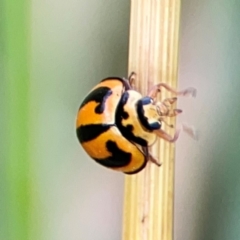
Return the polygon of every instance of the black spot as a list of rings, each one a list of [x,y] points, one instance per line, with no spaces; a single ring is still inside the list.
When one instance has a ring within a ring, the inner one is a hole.
[[[80,106],[79,110],[80,109],[84,106],[89,102],[94,101],[97,103],[100,103],[96,106],[95,110],[95,113],[99,114],[103,113],[103,112],[105,108],[105,103],[108,97],[112,94],[112,90],[110,88],[106,87],[99,87],[90,92],[89,94],[84,100]]]
[[[76,133],[77,131],[77,136],[80,142],[81,143],[93,140],[94,139],[100,135],[108,130],[113,125],[109,124],[110,125],[104,124],[91,124],[87,125],[84,125],[77,128]]]
[[[117,77],[109,77],[107,78],[106,78],[100,81],[102,82],[112,80],[119,80],[121,83],[122,81],[122,83],[125,88],[125,90],[128,90],[133,88],[131,87],[129,82],[128,79]]]
[[[131,172],[125,172],[123,173],[128,174],[130,175],[135,174],[139,172],[143,169],[144,169],[148,161],[149,157],[148,147],[142,147],[142,150],[145,157],[145,160],[142,166],[136,170]]]
[[[128,140],[136,143],[142,146],[147,146],[147,141],[144,139],[140,137],[135,136],[133,133],[134,126],[130,125],[124,126],[122,124],[122,119],[126,119],[130,116],[129,115],[128,113],[124,111],[124,105],[126,104],[129,97],[129,93],[127,92],[125,92],[122,96],[122,97],[118,105],[115,118],[115,121],[118,128],[124,137],[128,139]]]
[[[98,159],[94,158],[95,161],[104,166],[107,167],[115,168],[116,167],[122,167],[126,166],[130,163],[131,159],[131,153],[126,152],[118,147],[116,143],[116,142],[110,140],[106,142],[106,147],[107,149],[112,155],[106,158],[102,159]]]
[[[129,115],[128,113],[124,111],[124,105],[126,104],[129,97],[129,93],[128,92],[124,92],[119,102],[119,104],[117,108],[118,113],[119,112],[118,114],[120,118],[118,120],[122,118],[125,119],[126,119],[130,116]]]
[[[133,129],[134,129],[133,125],[128,124],[127,126],[122,126],[121,124],[121,129],[120,131],[122,132],[123,136],[129,140],[134,142],[142,146],[147,146],[148,144],[146,140],[140,137],[136,137],[133,133]]]
[[[122,112],[122,118],[124,119],[128,119],[129,118],[129,114],[126,112]]]
[[[152,102],[152,99],[149,97],[145,97],[141,99],[137,102],[137,112],[139,119],[141,123],[147,130],[151,131],[156,130],[161,128],[161,124],[160,126],[159,122],[150,123],[148,122],[148,118],[144,115],[144,111],[143,106],[144,105],[148,104]]]

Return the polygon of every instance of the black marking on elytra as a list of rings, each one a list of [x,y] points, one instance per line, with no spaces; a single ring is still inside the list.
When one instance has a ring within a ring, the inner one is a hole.
[[[145,156],[145,160],[142,166],[136,170],[131,172],[125,172],[125,174],[135,174],[139,172],[143,169],[144,169],[149,159],[149,152],[148,147],[142,147],[143,155]]]
[[[126,119],[130,116],[129,115],[128,113],[124,111],[124,105],[126,104],[129,97],[129,93],[127,92],[125,92],[122,96],[117,107],[115,119],[116,124],[118,128],[124,137],[131,141],[132,141],[142,146],[147,146],[147,141],[144,139],[140,137],[134,135],[133,130],[134,130],[134,126],[129,124],[126,126],[125,127],[122,123],[122,119]]]
[[[143,105],[144,105],[148,104],[152,102],[152,99],[149,97],[145,97],[141,99],[137,102],[137,111],[138,117],[141,123],[147,130],[151,131],[156,130],[161,128],[161,124],[160,126],[159,122],[150,123],[149,124],[148,119],[144,114],[144,110]]]
[[[123,172],[126,174],[130,175],[135,174],[139,172],[145,168],[148,161],[148,148],[146,147],[142,147],[144,157],[145,157],[143,164],[137,169],[133,171],[129,172]],[[147,153],[146,151],[147,148]]]
[[[119,127],[120,125],[119,126],[117,125],[121,132],[124,137],[131,141],[133,141],[133,142],[142,146],[148,146],[148,144],[146,140],[140,137],[135,136],[133,133],[133,131],[134,127],[131,125],[129,124],[126,126],[121,125],[121,127]]]
[[[132,154],[124,151],[117,146],[116,142],[109,140],[106,143],[106,147],[109,152],[110,154],[111,152],[111,156],[107,157],[108,158],[100,159],[94,158],[95,161],[102,165],[106,167],[114,168],[127,166],[130,163]]]
[[[88,103],[92,101],[96,101],[94,102],[99,103],[96,107],[95,109],[95,113],[99,114],[103,113],[103,112],[105,108],[105,103],[108,97],[112,94],[112,90],[110,88],[106,87],[102,86],[104,87],[99,87],[95,89],[91,92],[88,95],[81,104],[79,109],[80,109],[86,105]]]
[[[124,119],[128,119],[129,118],[129,114],[128,113],[124,111],[123,113],[122,111],[122,118]]]
[[[126,119],[130,116],[129,115],[128,113],[124,111],[124,105],[126,104],[129,97],[129,93],[128,92],[124,92],[124,93],[122,96],[116,111],[116,117],[115,121],[117,126],[121,132],[123,136],[129,140],[141,145],[142,146],[147,146],[147,141],[141,138],[134,135],[133,132],[134,127],[131,125],[123,126],[122,123],[122,119]]]
[[[110,124],[90,124],[88,125],[83,125],[77,128],[76,132],[77,134],[77,136],[80,142],[81,143],[90,141],[96,138],[103,133],[110,129],[111,126],[113,126],[113,123],[112,125]]]
[[[108,77],[100,81],[102,82],[110,80],[119,80],[121,83],[122,81],[122,83],[125,88],[125,90],[133,89],[132,88],[130,84],[128,79],[117,77]]]

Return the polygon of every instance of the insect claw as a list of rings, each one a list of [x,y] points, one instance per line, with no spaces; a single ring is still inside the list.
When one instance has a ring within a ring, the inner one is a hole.
[[[177,114],[181,114],[183,111],[180,109],[174,109],[174,112]]]
[[[163,164],[161,162],[157,162],[159,161],[150,154],[149,155],[149,160],[153,163],[157,165],[159,167]]]
[[[189,125],[185,123],[182,124],[183,130],[183,131],[187,133],[189,136],[195,140],[198,140],[199,138],[198,133],[194,127]]]
[[[189,96],[190,94],[190,96],[195,98],[197,94],[197,90],[194,88],[191,87],[186,89],[183,91],[183,96]]]

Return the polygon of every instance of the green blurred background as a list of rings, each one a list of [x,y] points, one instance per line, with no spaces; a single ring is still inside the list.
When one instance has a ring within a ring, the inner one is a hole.
[[[178,103],[180,107],[184,108],[184,114],[177,120],[194,124],[199,133],[199,141],[195,142],[183,134],[177,144],[175,189],[176,196],[175,203],[175,239],[180,240],[240,240],[240,234],[240,126],[240,103],[239,99],[240,79],[240,26],[240,0],[210,0],[206,1],[190,0],[182,0],[181,28],[180,41],[180,54],[179,87],[182,88],[188,85],[196,86],[198,93],[196,100],[180,99]]]
[[[75,134],[75,118],[77,110],[86,92],[101,79],[110,75],[127,76],[128,39],[130,2],[113,0],[65,1],[57,0],[0,0],[0,104],[1,108],[0,163],[0,240],[121,240],[123,189],[123,175],[103,168],[90,160],[78,144]],[[198,90],[198,95],[196,100],[184,99],[179,100],[179,107],[184,109],[184,114],[177,120],[195,125],[199,132],[199,141],[195,142],[183,134],[177,144],[176,161],[175,240],[240,240],[240,234],[240,170],[240,106],[239,102],[240,74],[239,64],[240,60],[240,2],[236,0],[182,0],[179,87],[195,86]]]
[[[110,171],[99,166],[90,159],[80,147],[75,132],[75,118],[81,102],[88,91],[100,80],[110,75],[127,76],[128,40],[130,3],[128,1],[104,0],[76,1],[2,0],[0,4],[1,77],[1,121],[0,150],[1,154],[0,171],[0,240],[23,240],[110,239],[120,239],[121,231],[124,174]]]

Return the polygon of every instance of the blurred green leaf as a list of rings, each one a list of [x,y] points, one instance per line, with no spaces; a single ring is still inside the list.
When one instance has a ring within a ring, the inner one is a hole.
[[[26,0],[3,0],[0,4],[1,17],[0,26],[0,43],[1,57],[0,61],[1,93],[0,99],[1,103],[1,132],[0,139],[1,143],[0,182],[1,197],[0,204],[0,239],[9,240],[25,240],[29,239],[30,209],[30,184],[28,140],[29,98],[29,54],[30,48],[29,39],[29,2]]]

